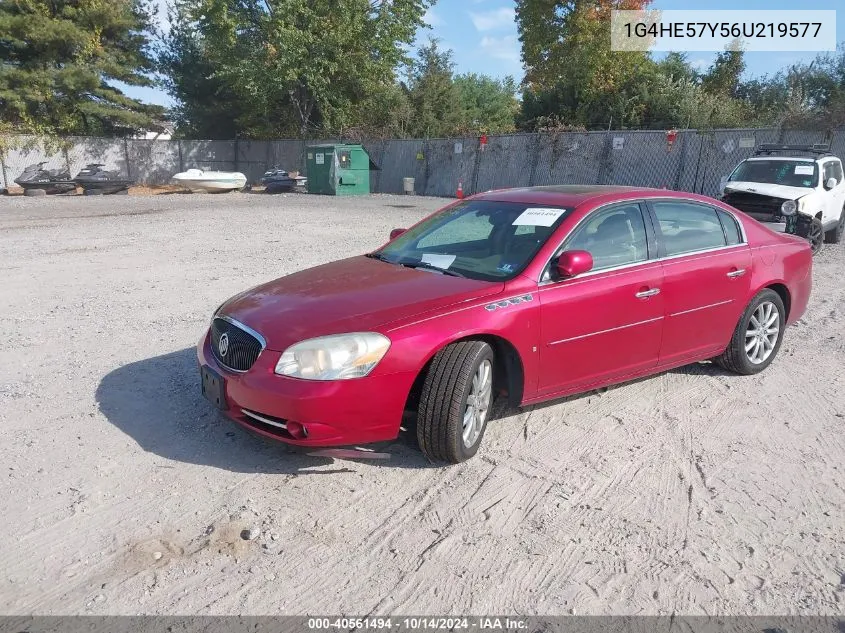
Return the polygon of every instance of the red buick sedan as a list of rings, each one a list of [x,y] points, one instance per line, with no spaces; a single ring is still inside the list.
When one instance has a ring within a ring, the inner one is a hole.
[[[494,397],[501,396],[514,406],[533,404],[709,359],[738,374],[754,374],[766,368],[777,355],[785,328],[803,315],[811,290],[811,250],[806,240],[774,232],[733,208],[708,197],[664,190],[587,186],[559,186],[491,191],[451,204],[406,230],[393,230],[390,241],[376,251],[295,273],[239,294],[220,306],[198,348],[203,393],[233,420],[263,435],[303,447],[352,446],[397,438],[405,410],[416,410],[418,444],[430,459],[456,463],[473,456],[480,446]]]

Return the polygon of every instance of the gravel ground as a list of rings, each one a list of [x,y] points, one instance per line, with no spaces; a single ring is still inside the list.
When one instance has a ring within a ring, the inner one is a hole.
[[[786,333],[780,356],[764,374],[753,377],[730,376],[708,365],[692,366],[604,391],[507,414],[491,424],[478,457],[458,467],[431,467],[407,440],[394,444],[389,462],[373,463],[316,459],[261,441],[219,417],[200,396],[193,348],[220,301],[247,287],[297,270],[376,247],[395,226],[405,226],[442,204],[442,200],[385,196],[351,199],[233,194],[86,198],[0,198],[3,342],[0,369],[0,614],[433,614],[503,612],[530,614],[845,614],[845,338],[844,247],[830,247],[816,260],[814,293],[807,315]]]

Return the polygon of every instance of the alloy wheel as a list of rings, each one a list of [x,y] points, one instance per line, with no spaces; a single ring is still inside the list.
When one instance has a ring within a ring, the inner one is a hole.
[[[475,444],[483,429],[486,421],[492,398],[492,362],[486,358],[479,366],[473,377],[470,392],[468,396],[462,424],[462,437],[464,446],[470,448]]]
[[[780,329],[780,317],[778,309],[772,302],[765,301],[756,308],[749,321],[745,335],[745,351],[749,361],[754,364],[760,364],[764,362],[771,356],[777,343]]]

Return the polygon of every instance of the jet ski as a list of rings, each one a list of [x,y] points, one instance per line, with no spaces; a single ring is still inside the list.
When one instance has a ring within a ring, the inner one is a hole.
[[[103,164],[89,164],[78,173],[74,179],[77,185],[83,188],[85,195],[127,193],[129,186],[133,185],[135,181],[122,177],[119,170],[105,170]]]
[[[286,171],[278,168],[274,168],[265,172],[261,179],[261,183],[265,185],[265,192],[272,193],[291,191],[298,189],[303,189],[308,179],[302,176],[292,176]]]
[[[46,162],[39,163],[27,166],[23,172],[14,182],[24,189],[24,191],[41,190],[48,194],[55,194],[66,193],[75,190],[76,184],[71,180],[69,170],[65,169],[47,169],[43,168]]]
[[[245,187],[247,180],[246,176],[239,172],[208,171],[197,169],[189,169],[172,176],[172,182],[185,187],[194,192],[227,192],[239,190]]]

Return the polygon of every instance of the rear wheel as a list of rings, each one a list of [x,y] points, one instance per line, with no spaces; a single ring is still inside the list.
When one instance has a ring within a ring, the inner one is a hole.
[[[725,351],[714,361],[727,370],[740,374],[749,375],[758,373],[765,369],[775,358],[781,345],[785,323],[785,309],[781,297],[771,289],[765,289],[756,295],[744,312],[737,325],[730,342]]]
[[[840,242],[845,232],[845,207],[841,213],[837,226],[832,229],[825,234],[825,240],[826,242],[835,244]]]
[[[421,451],[432,460],[459,463],[475,455],[483,438],[493,398],[494,352],[488,344],[482,341],[462,341],[448,346],[436,354],[425,377],[418,407],[417,436]]]

